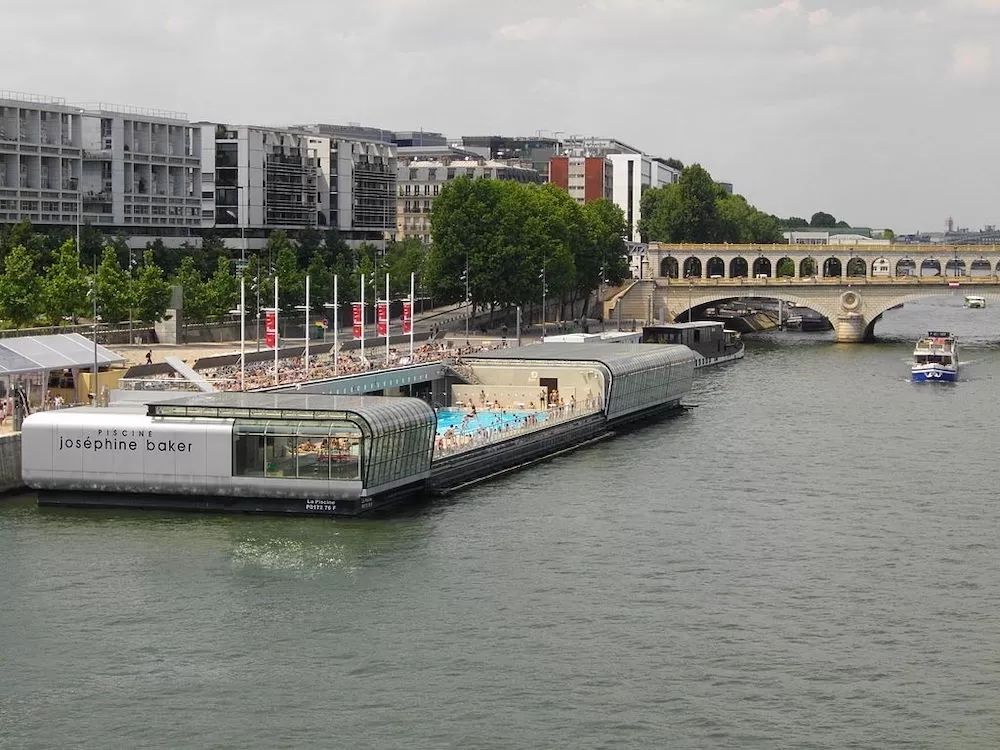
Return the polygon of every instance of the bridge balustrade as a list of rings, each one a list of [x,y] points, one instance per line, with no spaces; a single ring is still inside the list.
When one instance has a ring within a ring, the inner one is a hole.
[[[831,279],[838,283],[868,280],[905,280],[908,284],[912,278],[995,279],[1000,276],[1000,246],[874,245],[673,245],[650,243],[643,269],[643,278],[663,278],[696,282],[707,278],[714,283],[738,279],[754,281]]]

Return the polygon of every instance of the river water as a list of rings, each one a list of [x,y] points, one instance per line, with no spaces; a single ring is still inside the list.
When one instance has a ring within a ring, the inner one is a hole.
[[[699,375],[688,413],[464,493],[378,521],[358,521],[38,509],[29,497],[0,501],[0,748],[262,748],[295,747],[396,748],[994,748],[1000,746],[1000,590],[994,428],[1000,420],[1000,306],[966,311],[957,296],[891,311],[877,326],[878,345],[836,345],[829,334],[776,333],[751,339],[744,361]],[[908,383],[908,359],[914,340],[929,329],[951,329],[963,344],[961,382],[953,385]]]

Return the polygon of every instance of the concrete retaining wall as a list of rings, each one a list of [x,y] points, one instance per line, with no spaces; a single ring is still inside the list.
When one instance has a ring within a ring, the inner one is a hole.
[[[6,492],[23,488],[21,469],[22,444],[21,439],[21,432],[0,436],[0,492]]]

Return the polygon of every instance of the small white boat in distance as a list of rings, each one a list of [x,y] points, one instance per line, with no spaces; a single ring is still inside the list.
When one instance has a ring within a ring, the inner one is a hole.
[[[911,369],[913,382],[954,382],[957,378],[959,363],[957,347],[957,343],[954,336],[947,332],[930,331],[927,336],[918,340],[913,353],[913,363]]]
[[[986,301],[984,297],[980,296],[969,295],[964,297],[964,306],[970,308],[985,308],[986,304]]]

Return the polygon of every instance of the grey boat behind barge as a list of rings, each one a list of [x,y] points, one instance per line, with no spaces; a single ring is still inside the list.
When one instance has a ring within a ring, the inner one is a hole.
[[[463,440],[444,438],[438,428],[438,413],[425,401],[414,397],[333,395],[295,391],[198,393],[106,408],[84,407],[36,413],[26,418],[23,427],[22,475],[28,486],[39,491],[39,504],[353,516],[381,510],[423,493],[445,494],[612,435],[618,429],[678,411],[693,382],[696,355],[686,346],[552,343],[487,352],[467,357],[456,369],[462,380],[448,387],[449,402],[504,402],[509,410],[526,416],[517,429],[480,430]]]

